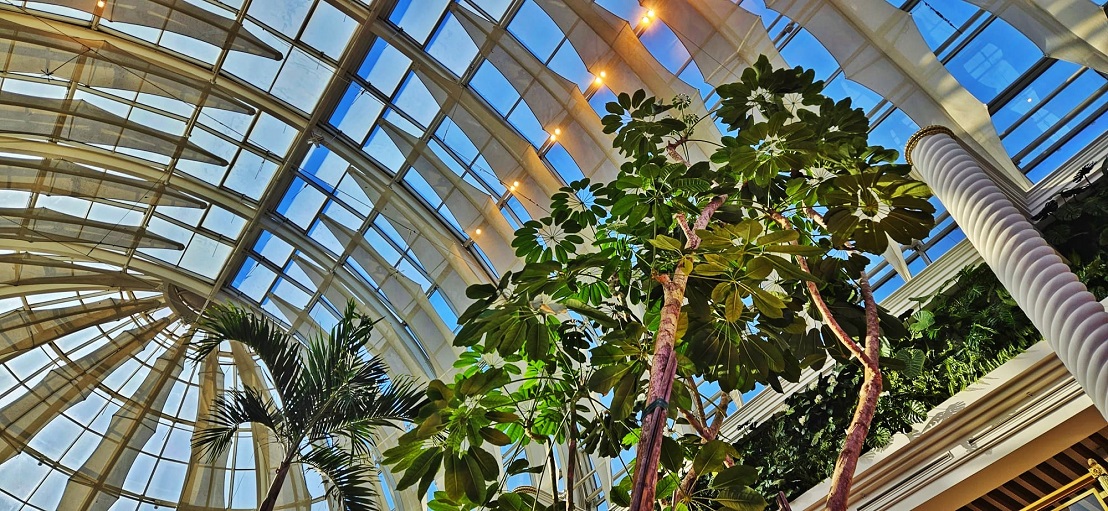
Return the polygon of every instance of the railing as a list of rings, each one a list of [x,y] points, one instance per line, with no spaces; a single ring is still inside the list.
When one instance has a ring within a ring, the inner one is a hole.
[[[1044,511],[1048,510],[1065,511],[1108,511],[1108,505],[1106,501],[1108,497],[1108,476],[1103,468],[1093,459],[1089,459],[1089,472],[1026,507],[1022,511]]]

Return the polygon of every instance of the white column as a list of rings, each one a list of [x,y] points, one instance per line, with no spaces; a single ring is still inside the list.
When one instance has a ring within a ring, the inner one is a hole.
[[[1108,312],[1085,287],[1056,252],[988,176],[977,159],[945,128],[932,126],[923,129],[910,139],[906,148],[906,156],[948,210],[973,245],[1057,354],[1103,415],[1108,416]]]
[[[213,461],[209,462],[201,450],[195,447],[191,450],[188,470],[178,503],[178,511],[199,511],[225,508],[227,460],[229,456],[229,450],[223,452]],[[201,366],[199,385],[199,401],[197,409],[196,426],[192,437],[195,442],[197,433],[211,425],[208,418],[213,402],[224,393],[224,374],[220,366],[217,352],[213,352],[204,359]]]

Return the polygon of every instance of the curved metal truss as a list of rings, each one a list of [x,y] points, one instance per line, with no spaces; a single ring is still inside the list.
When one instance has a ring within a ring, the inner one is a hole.
[[[246,383],[266,387],[267,376],[240,346],[228,346],[199,366],[183,361],[192,318],[210,302],[232,300],[258,308],[303,336],[331,326],[347,300],[381,320],[372,347],[397,371],[431,378],[449,374],[457,353],[450,342],[468,285],[488,281],[518,265],[509,241],[520,223],[543,214],[553,191],[576,178],[611,179],[621,162],[598,121],[613,93],[643,88],[660,97],[687,96],[702,115],[715,107],[714,86],[733,81],[762,53],[775,63],[815,67],[833,95],[852,96],[874,121],[874,139],[894,147],[921,125],[944,123],[998,169],[994,177],[1007,191],[1022,192],[1088,143],[1108,111],[1108,18],[1089,0],[910,0],[898,6],[883,0],[595,0],[8,0],[0,3],[0,425],[0,509],[247,509],[255,506],[282,454],[262,429],[243,428],[227,456],[207,463],[188,447],[203,410],[220,391]],[[947,218],[935,238],[890,253],[872,271],[888,292],[961,238],[957,226]],[[327,508],[324,483],[307,471],[295,470],[278,507],[301,510]],[[624,465],[618,460],[597,460],[572,493],[582,507],[599,505]],[[383,507],[422,509],[410,492],[393,492],[386,472]],[[698,139],[719,138],[719,127],[704,121]],[[691,148],[701,159],[713,151],[706,145]],[[529,475],[508,484],[532,486]]]

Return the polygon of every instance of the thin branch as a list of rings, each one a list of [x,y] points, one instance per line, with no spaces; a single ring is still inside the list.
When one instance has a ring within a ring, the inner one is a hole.
[[[845,331],[835,318],[826,302],[823,298],[817,283],[813,281],[806,281],[806,285],[813,302],[823,318],[824,323],[828,325],[837,338],[866,368],[877,369],[877,362],[868,355]],[[793,229],[791,224],[782,214],[771,211],[770,216],[778,225],[785,229]],[[798,266],[805,272],[811,273],[806,257],[795,255]],[[794,240],[792,244],[798,244]]]
[[[689,423],[697,432],[701,437],[707,439],[710,435],[710,430],[696,417],[689,411],[682,409],[681,412]]]
[[[686,247],[690,248],[694,246],[698,246],[700,242],[699,236],[695,232],[688,224],[686,215],[683,213],[678,213],[676,216],[676,220],[679,225],[686,236],[687,240]]]
[[[728,199],[728,194],[722,194],[714,198],[704,207],[694,226],[694,230],[702,230],[706,228],[711,218],[714,214],[724,203]]]
[[[696,404],[700,419],[706,424],[708,418],[705,412],[703,397],[700,393],[693,377],[685,375],[684,379],[687,387],[693,398],[695,404]]]
[[[732,400],[730,394],[724,393],[720,402],[715,411],[712,423],[710,429],[714,440],[717,436],[727,415],[726,410]]]

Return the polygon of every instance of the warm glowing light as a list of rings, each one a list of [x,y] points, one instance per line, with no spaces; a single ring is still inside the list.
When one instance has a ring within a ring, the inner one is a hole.
[[[520,186],[520,183],[518,181],[514,181],[512,186],[514,187],[512,188]]]
[[[475,231],[476,236],[477,235],[481,235],[482,234],[482,230],[479,228],[478,227]]]
[[[654,18],[656,15],[654,10],[653,9],[649,9],[646,14],[647,17],[650,18]]]
[[[598,73],[598,74],[594,80],[595,85],[601,85],[606,77],[606,72],[602,71]]]
[[[104,0],[98,0],[97,5],[98,8],[104,8],[105,6],[106,5]]]
[[[649,24],[651,20],[649,17],[645,16],[641,18],[641,24]]]
[[[554,133],[556,135],[560,135],[561,133],[561,132],[560,128],[555,128]]]

